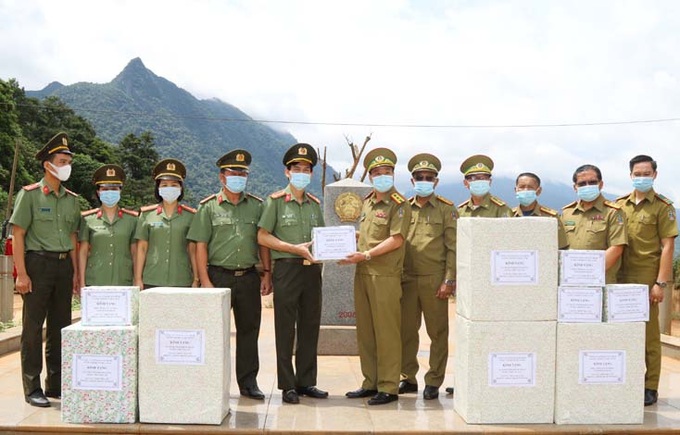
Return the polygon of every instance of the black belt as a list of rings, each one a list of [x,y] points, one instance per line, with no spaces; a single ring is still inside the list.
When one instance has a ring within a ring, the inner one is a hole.
[[[230,269],[219,266],[209,265],[209,267],[214,268],[215,268],[220,271],[220,272],[229,274],[234,276],[237,277],[243,276],[249,273],[257,271],[255,270],[257,269],[253,266],[249,267],[251,268],[241,269]]]
[[[275,260],[275,262],[281,262],[288,263],[301,264],[305,266],[316,264],[317,263],[313,263],[306,259],[300,258],[280,258]]]
[[[69,252],[60,252],[40,251],[29,251],[26,253],[30,254],[34,254],[53,259],[62,260],[67,259],[69,256]]]

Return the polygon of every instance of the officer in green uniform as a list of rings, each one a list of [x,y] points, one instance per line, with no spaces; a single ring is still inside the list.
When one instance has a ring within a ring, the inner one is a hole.
[[[258,340],[261,318],[261,296],[272,292],[270,250],[257,244],[257,225],[262,213],[262,199],[245,192],[252,157],[250,153],[240,148],[224,154],[216,163],[220,169],[219,178],[222,187],[219,192],[203,199],[186,238],[196,242],[196,259],[201,288],[231,288],[231,302],[236,330],[236,375],[241,395],[263,401],[266,395],[258,388],[257,377],[259,369]],[[261,281],[255,266],[261,259],[264,269],[264,277]]]
[[[368,405],[379,405],[398,400],[402,353],[401,338],[401,302],[402,292],[401,279],[405,249],[405,243],[411,218],[411,208],[404,197],[394,189],[394,170],[397,160],[396,155],[388,148],[377,148],[368,153],[363,162],[374,190],[364,200],[360,219],[358,252],[349,255],[340,264],[356,264],[354,291],[357,339],[362,372],[364,379],[360,388],[346,393],[349,398],[370,397]]]
[[[535,174],[528,171],[517,176],[515,189],[516,195],[519,202],[518,206],[512,210],[515,217],[529,216],[548,217],[552,217],[557,218],[558,226],[558,249],[566,249],[568,246],[565,229],[557,211],[545,206],[539,204],[537,200],[542,191],[540,178]]]
[[[304,190],[310,184],[313,168],[317,162],[317,153],[309,144],[299,143],[291,147],[284,155],[283,162],[289,185],[284,189],[269,195],[259,222],[258,243],[272,250],[271,256],[275,262],[273,272],[275,328],[278,386],[282,391],[282,399],[285,403],[298,404],[300,394],[316,398],[327,398],[328,392],[316,388],[317,374],[317,352],[321,313],[321,264],[316,264],[309,250],[312,234],[312,228],[325,226],[319,199]],[[295,351],[295,370],[292,362],[296,331],[297,343]]]
[[[658,400],[658,387],[661,369],[661,349],[659,323],[659,303],[663,301],[664,291],[668,285],[672,285],[674,242],[678,234],[675,210],[672,201],[654,191],[653,184],[657,176],[657,163],[650,156],[639,155],[630,160],[629,165],[634,191],[617,199],[617,203],[626,217],[628,236],[628,246],[623,253],[622,266],[617,277],[620,283],[640,283],[648,285],[650,290],[650,313],[649,320],[646,324],[646,368],[644,402],[645,406],[651,405]]]
[[[35,155],[42,163],[44,177],[37,183],[25,187],[18,193],[10,221],[13,226],[13,257],[17,272],[15,288],[22,295],[23,303],[21,349],[21,361],[23,388],[26,402],[33,406],[50,407],[47,397],[61,398],[61,329],[71,324],[71,295],[79,292],[76,250],[80,213],[77,195],[63,187],[62,183],[68,179],[71,171],[72,153],[69,148],[68,137],[65,133],[58,133]],[[45,352],[46,376],[44,393],[41,387],[40,376],[42,369],[42,326],[47,319]]]
[[[401,329],[402,347],[400,394],[417,391],[416,373],[419,367],[417,358],[421,320],[423,316],[430,341],[429,369],[425,375],[424,399],[429,400],[437,398],[444,379],[448,353],[448,299],[455,290],[456,266],[456,222],[458,215],[453,202],[434,193],[441,167],[440,159],[431,154],[424,153],[413,156],[407,166],[412,175],[411,181],[416,195],[408,200],[411,207],[411,219],[405,246],[404,273],[402,280],[403,295],[401,301],[402,323]]]
[[[97,194],[102,207],[83,212],[81,221],[79,237],[80,243],[79,254],[79,263],[80,281],[88,286],[131,286],[133,282],[133,260],[136,255],[137,246],[134,238],[137,222],[138,213],[118,206],[122,187],[126,178],[123,169],[117,165],[110,164],[102,166],[96,170],[93,176],[93,182],[97,188]]]
[[[563,207],[562,220],[565,227],[569,249],[582,250],[605,250],[606,283],[616,283],[617,273],[621,263],[621,256],[627,243],[627,234],[624,215],[619,205],[605,199],[601,192],[603,185],[601,171],[594,165],[586,164],[577,168],[573,175],[574,188],[579,199]]]
[[[175,159],[165,159],[158,163],[153,170],[153,177],[155,181],[155,196],[159,203],[141,208],[141,213],[136,227],[135,238],[137,242],[137,256],[135,264],[134,283],[142,289],[159,286],[170,287],[198,287],[199,281],[195,258],[195,244],[186,238],[196,210],[179,202],[184,196],[183,185],[186,175],[186,169],[183,163]]]
[[[484,155],[473,155],[465,160],[460,166],[460,170],[464,176],[464,184],[469,190],[472,197],[458,206],[458,210],[460,217],[512,217],[512,212],[505,202],[489,193],[492,180],[492,170],[494,166],[492,159]]]

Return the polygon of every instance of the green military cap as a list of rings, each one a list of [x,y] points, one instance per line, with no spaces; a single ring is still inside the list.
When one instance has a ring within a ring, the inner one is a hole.
[[[370,151],[365,157],[363,162],[364,168],[366,168],[368,172],[377,167],[384,166],[388,166],[394,168],[397,162],[397,158],[394,152],[386,148],[377,148]]]
[[[125,182],[126,176],[122,167],[112,164],[108,164],[100,167],[93,173],[93,182],[96,186],[113,187],[120,187]]]
[[[284,166],[287,166],[293,163],[298,162],[302,162],[309,163],[313,168],[316,164],[318,159],[317,154],[315,150],[311,145],[304,143],[298,143],[289,148],[287,152],[284,154],[283,161]]]
[[[50,139],[46,145],[40,150],[36,153],[35,158],[41,161],[45,161],[52,155],[56,153],[61,153],[71,155],[74,153],[69,149],[68,142],[68,137],[66,133],[60,132]]]
[[[183,163],[176,159],[164,159],[155,166],[153,170],[153,176],[154,180],[176,180],[183,181],[186,177],[186,169]]]
[[[227,169],[238,170],[247,172],[250,164],[252,160],[251,154],[247,151],[241,149],[237,149],[229,152],[221,157],[215,164],[221,169]]]
[[[479,173],[483,173],[490,174],[494,166],[492,159],[485,155],[474,155],[468,158],[462,163],[460,167],[460,171],[466,176],[470,174]]]
[[[421,153],[414,156],[409,160],[408,165],[408,169],[410,173],[423,170],[427,171],[431,171],[438,174],[441,169],[441,161],[435,156],[431,154],[427,153]]]

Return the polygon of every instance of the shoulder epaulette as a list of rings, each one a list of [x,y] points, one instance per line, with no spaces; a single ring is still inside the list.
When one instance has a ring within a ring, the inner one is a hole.
[[[577,201],[573,201],[573,202],[566,205],[561,208],[564,209],[565,209],[573,207],[577,204]]]
[[[662,195],[661,194],[655,193],[655,196],[660,200],[666,204],[668,205],[672,205],[673,203],[673,201]]]
[[[621,206],[611,201],[607,200],[605,200],[604,203],[604,205],[614,209],[619,210],[621,209]]]
[[[540,211],[554,217],[558,216],[558,212],[555,210],[548,207],[544,206],[541,205],[539,209],[540,209]]]
[[[407,200],[400,194],[401,193],[395,192],[391,194],[390,197],[394,203],[395,202],[397,204],[401,204]]]
[[[624,195],[623,195],[615,199],[615,201],[618,201],[627,199],[630,195],[628,194]]]
[[[262,198],[251,193],[247,193],[248,196],[251,197],[256,200],[260,202],[263,202],[263,198]]]
[[[437,195],[436,198],[441,202],[447,205],[453,206],[454,204],[454,203],[446,198],[443,197],[439,195]]]
[[[371,198],[375,193],[372,189],[363,199],[365,200]]]
[[[492,202],[500,207],[504,206],[507,204],[502,200],[492,195],[491,194],[490,199]]]
[[[139,212],[123,208],[119,209],[124,213],[132,216],[137,217],[139,216]]]
[[[156,204],[152,205],[144,206],[140,208],[140,212],[142,213],[154,210],[156,210],[158,206],[159,205]]]
[[[275,199],[281,198],[282,197],[286,195],[286,194],[285,190],[281,190],[270,194],[270,198]]]
[[[218,194],[213,194],[205,198],[200,201],[200,204],[203,204],[216,197],[217,195]]]
[[[65,190],[67,193],[72,195],[73,196],[77,197],[80,196],[76,193],[70,190],[65,188]]]
[[[307,197],[318,204],[320,204],[320,200],[315,196],[308,192],[306,192]]]
[[[458,207],[459,209],[464,207],[469,203],[470,199],[467,199],[467,200],[459,204]]]
[[[31,191],[37,189],[40,185],[40,183],[38,182],[35,183],[30,185],[24,186],[23,185],[23,189],[27,191]]]
[[[180,204],[180,207],[185,210],[191,213],[195,214],[197,211],[196,209],[185,204]]]
[[[81,214],[82,217],[85,217],[90,215],[95,214],[101,209],[97,208],[94,208],[96,209],[91,209],[86,211],[82,211]]]

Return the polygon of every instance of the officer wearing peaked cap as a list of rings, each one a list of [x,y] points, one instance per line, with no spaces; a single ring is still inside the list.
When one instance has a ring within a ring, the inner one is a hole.
[[[62,182],[68,180],[71,170],[72,154],[67,133],[58,133],[35,155],[42,163],[44,177],[37,183],[25,187],[18,193],[10,222],[13,226],[14,246],[13,257],[17,272],[16,289],[23,297],[23,323],[21,345],[22,377],[25,400],[33,406],[49,407],[50,403],[46,397],[59,397],[61,393],[61,329],[71,324],[71,295],[80,289],[77,270],[76,247],[80,213],[77,195],[62,186]],[[42,370],[42,325],[47,318],[45,354],[46,369],[45,392],[41,387],[40,374]]]
[[[454,203],[434,193],[441,167],[441,161],[433,154],[423,153],[413,156],[407,166],[412,175],[411,181],[416,195],[408,200],[411,208],[411,220],[405,246],[404,273],[402,279],[403,295],[401,300],[402,318],[401,336],[402,340],[401,379],[399,393],[417,392],[416,376],[419,366],[417,356],[419,345],[419,329],[424,315],[427,332],[431,340],[429,364],[429,369],[425,375],[425,388],[422,396],[427,400],[436,399],[444,379],[448,352],[448,299],[455,290],[456,264],[456,223],[458,215]]]
[[[273,270],[275,325],[278,387],[282,392],[282,399],[285,403],[298,404],[300,394],[316,398],[326,398],[328,393],[317,388],[317,352],[321,313],[321,265],[317,264],[309,250],[313,228],[325,226],[319,200],[305,190],[310,183],[313,169],[317,162],[317,153],[310,144],[298,143],[287,150],[282,160],[289,183],[286,188],[272,194],[267,198],[262,215],[259,221],[258,242],[272,250],[271,254],[275,265]],[[297,331],[297,346],[295,350],[295,370],[292,364],[294,337]]]
[[[231,302],[236,328],[236,352],[235,361],[237,381],[242,396],[263,400],[265,396],[258,386],[256,378],[259,370],[258,341],[261,318],[261,296],[272,292],[270,250],[257,244],[257,224],[262,213],[262,199],[245,192],[252,158],[248,150],[236,149],[225,154],[216,162],[221,188],[219,192],[203,199],[186,238],[196,242],[196,252],[197,266],[201,287],[231,288]],[[264,278],[260,278],[254,266],[261,261],[264,269]]]
[[[494,165],[492,159],[484,155],[473,155],[465,160],[460,166],[460,170],[464,176],[464,184],[469,190],[472,197],[459,205],[458,210],[460,217],[512,217],[512,212],[505,202],[489,193],[491,184],[492,172]]]
[[[137,253],[134,270],[134,284],[143,289],[158,286],[177,287],[197,287],[199,282],[195,256],[195,243],[190,241],[186,237],[196,210],[178,202],[184,197],[184,181],[186,177],[186,169],[183,163],[176,159],[164,159],[155,166],[152,172],[155,183],[154,194],[159,203],[141,208],[141,214],[136,227]]]
[[[386,148],[378,148],[368,152],[363,162],[374,190],[364,200],[360,219],[358,247],[359,251],[350,255],[339,263],[344,264],[357,264],[355,273],[354,296],[357,330],[357,336],[362,372],[364,379],[360,388],[346,393],[349,398],[370,397],[368,405],[379,405],[398,400],[402,350],[401,341],[401,307],[400,302],[402,295],[401,277],[404,259],[405,243],[411,218],[411,209],[405,198],[394,188],[394,170],[397,160],[395,153]]]
[[[133,260],[136,255],[137,244],[134,238],[137,222],[138,212],[125,209],[119,206],[122,188],[126,178],[124,171],[119,165],[108,164],[102,166],[96,170],[93,176],[93,182],[96,187],[96,193],[101,203],[101,207],[83,212],[80,228],[79,270],[81,281],[88,286],[130,286],[133,282]]]

